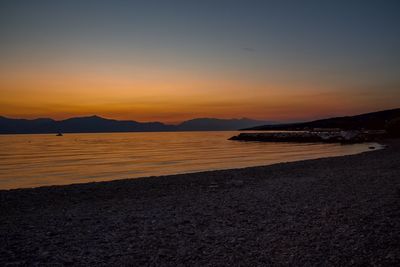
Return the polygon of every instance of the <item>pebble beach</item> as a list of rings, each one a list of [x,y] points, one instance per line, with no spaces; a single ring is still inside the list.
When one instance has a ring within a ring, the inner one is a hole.
[[[0,191],[0,265],[5,266],[125,266],[294,266],[372,266],[391,266],[400,264],[400,140],[389,140],[384,142],[386,148],[349,156],[327,158],[247,168],[104,182]]]

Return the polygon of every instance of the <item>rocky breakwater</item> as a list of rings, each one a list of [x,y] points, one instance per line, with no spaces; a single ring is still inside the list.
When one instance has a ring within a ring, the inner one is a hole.
[[[337,131],[333,132],[327,131],[311,131],[291,132],[273,132],[251,133],[240,133],[239,135],[229,138],[229,140],[246,141],[276,142],[303,142],[307,143],[312,142],[335,143],[358,143],[374,141],[384,134],[380,132],[350,131]]]

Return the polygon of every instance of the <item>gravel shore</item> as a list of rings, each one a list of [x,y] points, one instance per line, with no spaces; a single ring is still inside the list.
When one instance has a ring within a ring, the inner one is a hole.
[[[0,191],[0,265],[65,265],[84,266],[88,265],[179,266],[256,266],[277,265],[314,266],[371,265],[384,266],[400,264],[400,141],[387,141],[387,149],[349,156],[303,161],[259,167],[96,183],[4,191]]]

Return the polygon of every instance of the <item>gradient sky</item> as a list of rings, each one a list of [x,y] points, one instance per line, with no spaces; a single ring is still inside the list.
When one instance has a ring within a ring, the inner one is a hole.
[[[32,118],[41,117],[62,118],[95,114],[111,118],[144,121],[176,122],[196,117],[217,117],[222,118],[247,117],[280,121],[313,119],[327,116],[355,114],[400,106],[400,0],[366,0],[270,1],[230,0],[172,1],[82,0],[76,1],[0,0],[0,116]]]

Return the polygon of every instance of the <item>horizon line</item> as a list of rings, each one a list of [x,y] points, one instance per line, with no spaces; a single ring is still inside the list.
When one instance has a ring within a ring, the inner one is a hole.
[[[189,121],[199,119],[205,119],[228,120],[242,120],[244,119],[272,123],[291,123],[311,121],[315,120],[335,118],[339,117],[356,116],[371,113],[400,109],[400,107],[396,108],[392,108],[361,113],[344,115],[342,116],[329,116],[322,118],[313,118],[301,120],[296,120],[298,119],[280,121],[276,120],[264,119],[255,119],[247,117],[231,118],[206,117],[194,117],[190,119],[183,120],[179,122],[171,123],[172,122],[154,121],[139,121],[132,119],[117,119],[105,117],[98,115],[94,114],[90,115],[74,116],[63,119],[56,119],[49,117],[25,118],[0,115],[0,118],[20,120],[35,120],[46,119],[56,121],[64,121],[69,119],[82,118],[86,118],[97,117],[102,119],[118,121],[128,121],[142,123],[161,123],[165,125],[177,125]]]

